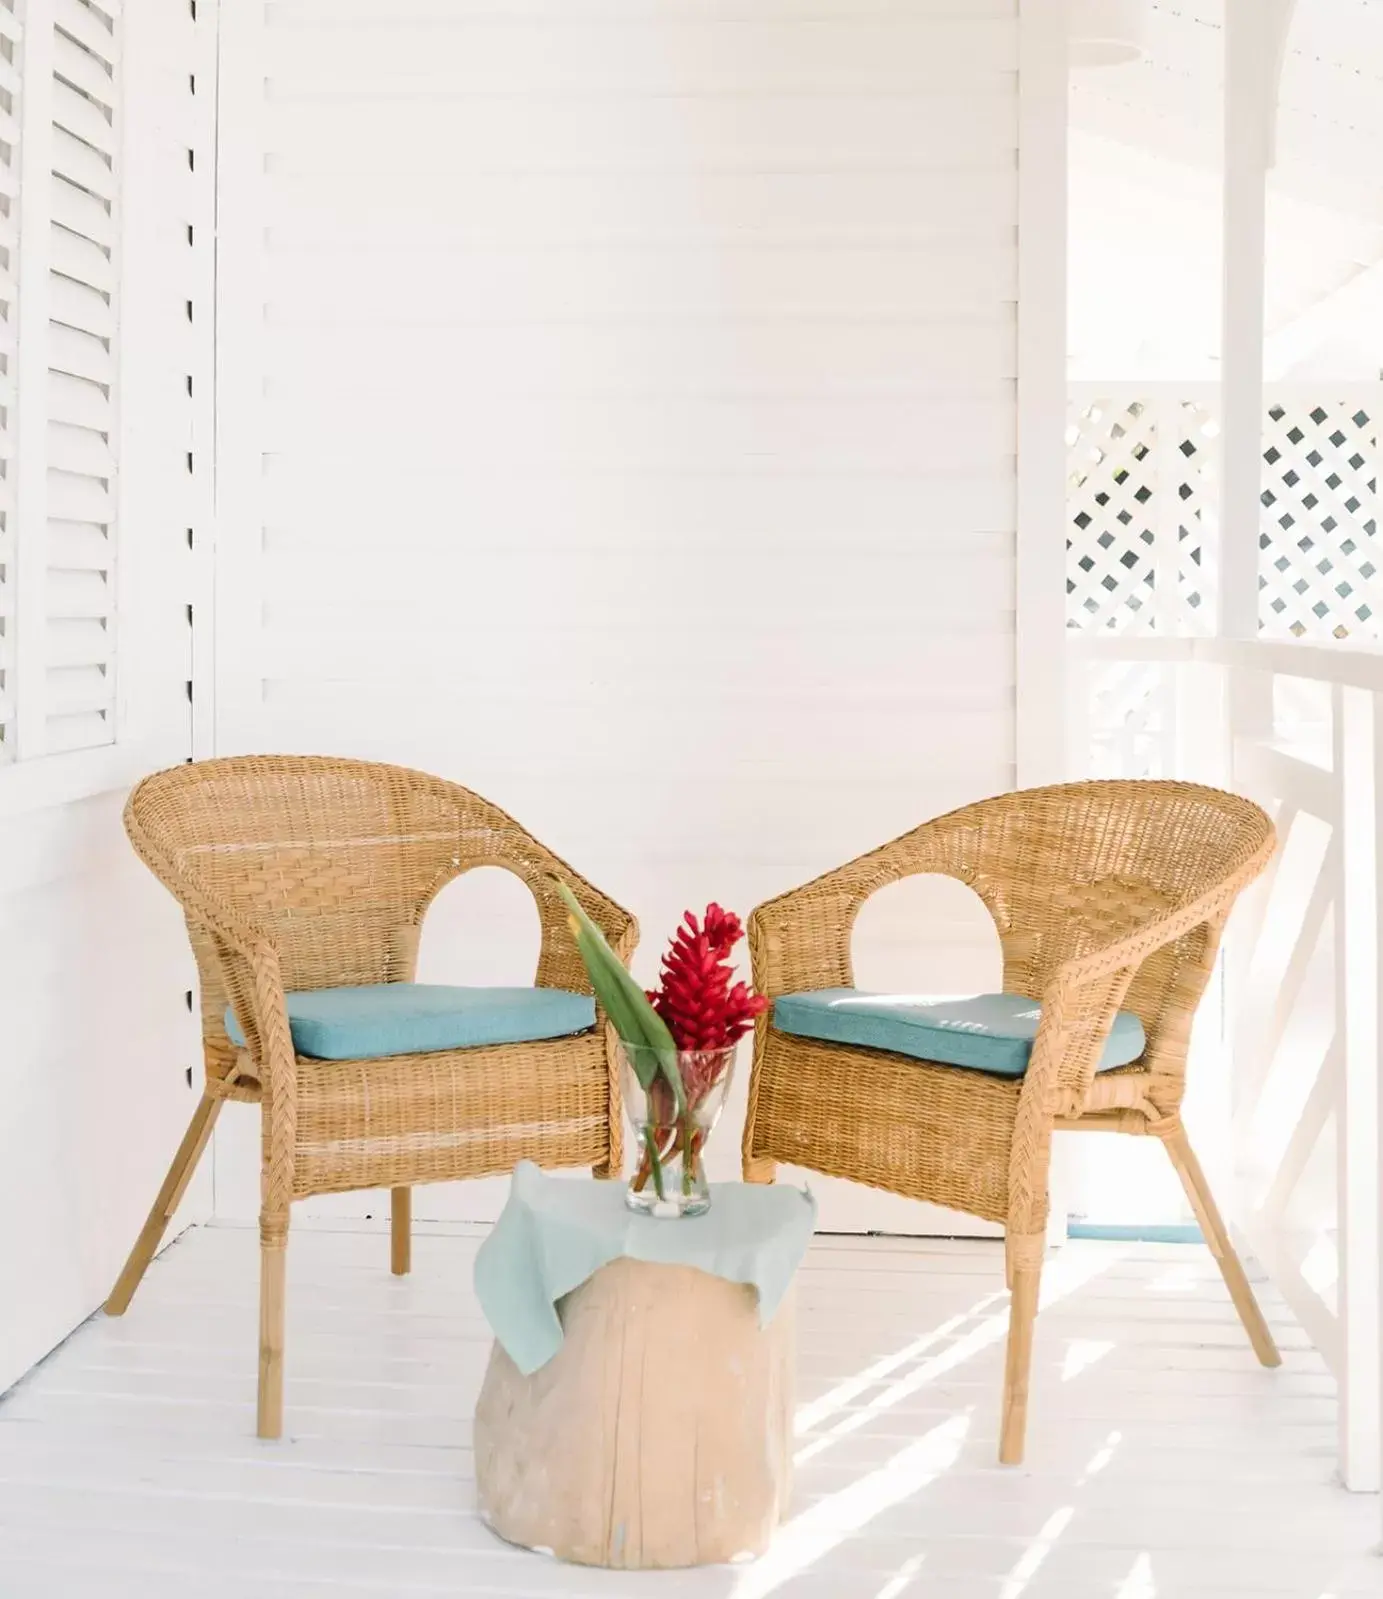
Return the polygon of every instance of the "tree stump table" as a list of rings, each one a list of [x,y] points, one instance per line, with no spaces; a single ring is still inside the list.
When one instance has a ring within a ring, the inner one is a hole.
[[[475,1413],[474,1446],[480,1510],[493,1530],[509,1542],[582,1564],[625,1569],[671,1568],[725,1562],[762,1553],[787,1509],[791,1484],[794,1320],[790,1280],[810,1238],[816,1207],[797,1189],[718,1185],[707,1216],[663,1221],[628,1212],[620,1185],[553,1180],[524,1165],[517,1173],[509,1205],[476,1261],[476,1289],[497,1336]]]

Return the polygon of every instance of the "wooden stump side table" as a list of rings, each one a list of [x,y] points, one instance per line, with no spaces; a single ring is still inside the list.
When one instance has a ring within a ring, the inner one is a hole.
[[[481,1514],[502,1539],[572,1562],[622,1569],[672,1568],[725,1562],[761,1554],[789,1505],[793,1440],[794,1330],[791,1277],[811,1235],[816,1207],[798,1190],[721,1186],[706,1217],[665,1221],[629,1214],[620,1185],[547,1179],[520,1167],[509,1206],[477,1262],[477,1288],[497,1336],[474,1417],[475,1468]],[[541,1297],[553,1322],[541,1328],[533,1318]]]
[[[606,1266],[563,1301],[564,1347],[544,1368],[525,1378],[499,1343],[494,1347],[475,1418],[476,1472],[483,1514],[502,1538],[576,1562],[616,1568],[678,1567],[720,1562],[763,1551],[787,1506],[790,1492],[793,1418],[792,1306],[784,1303],[767,1329],[759,1329],[755,1291],[688,1267],[619,1259]]]

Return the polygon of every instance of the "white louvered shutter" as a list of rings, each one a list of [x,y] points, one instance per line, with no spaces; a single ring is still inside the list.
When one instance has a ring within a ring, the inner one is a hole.
[[[19,27],[15,12],[16,0],[0,0],[0,762],[14,758],[15,511],[13,462],[17,333],[18,152],[20,103]]]
[[[18,16],[23,29],[14,45],[20,78],[17,136],[17,298],[14,413],[17,423],[10,474],[15,498],[12,693],[15,754],[24,759],[109,745],[115,738],[115,319],[119,112],[118,0],[27,0]]]
[[[51,753],[109,743],[114,737],[115,511],[114,507],[115,357],[118,42],[117,23],[111,11],[79,0],[55,0],[51,121],[52,174],[48,272],[47,541],[44,658],[45,747]]]

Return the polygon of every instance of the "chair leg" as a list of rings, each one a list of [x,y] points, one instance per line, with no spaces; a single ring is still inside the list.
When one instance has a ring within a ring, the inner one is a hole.
[[[396,1187],[391,1190],[391,1270],[394,1275],[401,1276],[408,1274],[411,1267],[411,1187]]]
[[[272,1224],[261,1218],[260,1338],[257,1414],[257,1435],[263,1439],[278,1439],[282,1432],[287,1216]]]
[[[106,1314],[117,1316],[124,1313],[163,1237],[169,1222],[184,1194],[212,1132],[223,1101],[204,1094],[195,1111],[143,1227],[105,1304]]]
[[[744,1182],[752,1184],[773,1184],[776,1178],[777,1161],[766,1157],[749,1158],[742,1161],[742,1174]]]
[[[1281,1365],[1281,1357],[1229,1235],[1199,1162],[1180,1123],[1159,1134],[1175,1168],[1258,1359],[1267,1368]]]
[[[1035,1321],[1038,1308],[1045,1235],[1010,1239],[1006,1243],[1006,1267],[1011,1291],[1009,1328],[1007,1341],[999,1455],[1001,1464],[1018,1465],[1023,1461]]]

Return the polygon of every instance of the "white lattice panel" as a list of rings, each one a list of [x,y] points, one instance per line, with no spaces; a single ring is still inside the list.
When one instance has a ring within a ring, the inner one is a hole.
[[[1068,625],[1082,630],[1145,631],[1152,627],[1154,533],[1149,506],[1156,447],[1156,425],[1143,401],[1097,401],[1073,407],[1068,424]]]
[[[1207,631],[1216,426],[1212,408],[1203,401],[1178,397],[1082,398],[1073,398],[1068,419],[1068,625],[1075,629],[1127,633],[1185,633]]]
[[[1265,634],[1314,638],[1378,638],[1383,601],[1380,589],[1377,507],[1378,405],[1358,400],[1316,401],[1281,397],[1271,402],[1265,420],[1259,579],[1260,630]]]
[[[1176,614],[1183,632],[1201,634],[1213,631],[1216,514],[1218,503],[1218,448],[1219,423],[1217,409],[1204,400],[1181,400],[1175,404],[1175,437],[1164,440],[1173,446],[1166,464],[1167,491],[1172,503],[1176,541]]]
[[[1185,634],[1209,633],[1213,590],[1218,402],[1210,397],[1189,398],[1150,391],[1095,398],[1087,389],[1072,398],[1068,423],[1068,625],[1084,631]],[[1378,551],[1378,427],[1383,391],[1333,397],[1282,386],[1270,390],[1264,419],[1262,509],[1260,527],[1260,628],[1267,635],[1317,638],[1378,638],[1383,610],[1383,582]]]

